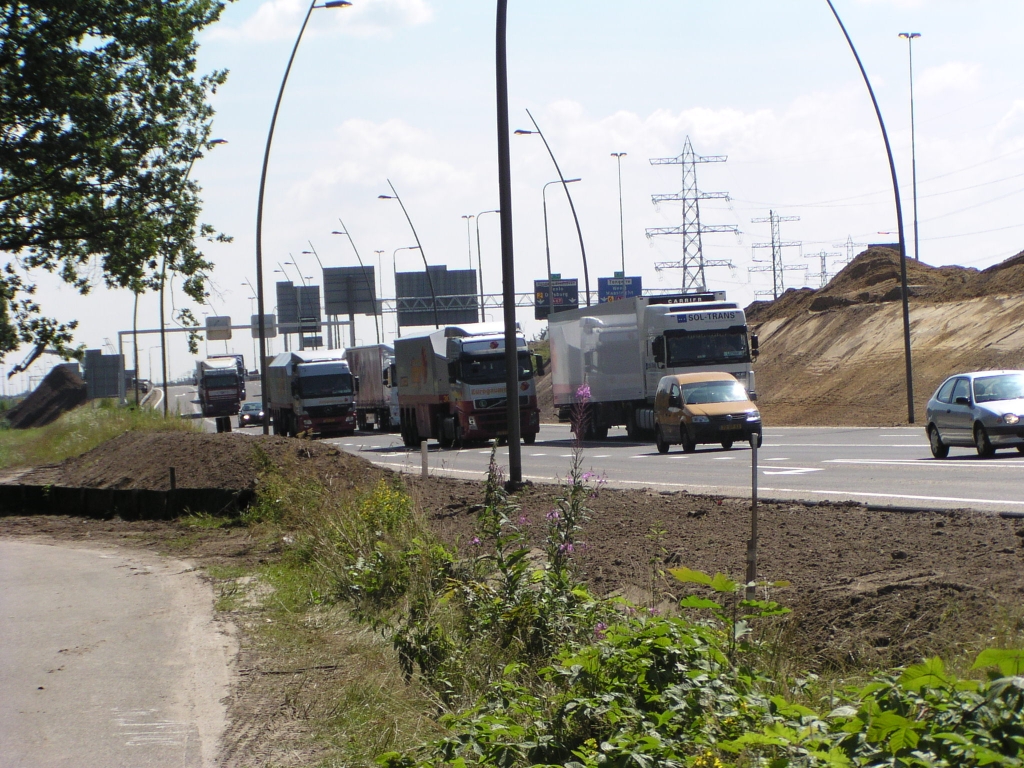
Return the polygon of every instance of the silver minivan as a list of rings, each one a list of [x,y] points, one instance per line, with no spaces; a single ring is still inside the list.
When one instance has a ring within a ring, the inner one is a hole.
[[[932,454],[936,458],[946,458],[950,446],[975,447],[980,456],[991,457],[998,448],[1016,448],[1018,452],[1024,453],[1024,370],[994,370],[959,374],[946,379],[933,394],[926,407],[926,429]]]

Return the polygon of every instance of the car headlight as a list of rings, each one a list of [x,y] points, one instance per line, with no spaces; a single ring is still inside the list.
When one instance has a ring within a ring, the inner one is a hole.
[[[693,423],[709,423],[709,417],[704,415],[695,415],[691,418]]]
[[[755,411],[747,413],[746,420],[749,422],[756,422],[760,421],[760,417],[759,412]]]
[[[262,418],[264,416],[264,412],[262,411],[260,411],[258,415]]]
[[[1011,425],[1015,425],[1020,421],[1020,417],[1016,414],[1012,413],[1008,413],[1003,415],[1003,420],[1005,424]]]

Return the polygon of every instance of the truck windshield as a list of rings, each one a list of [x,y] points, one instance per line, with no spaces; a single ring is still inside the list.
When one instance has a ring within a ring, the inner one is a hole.
[[[505,358],[503,353],[486,355],[469,355],[463,354],[460,358],[460,380],[467,384],[481,384],[504,383],[506,373]],[[518,352],[518,358],[519,368],[518,377],[520,381],[532,378],[534,374],[531,355],[527,352]]]
[[[750,361],[745,332],[730,329],[719,331],[693,332],[666,332],[666,366],[673,367],[727,363],[741,363]]]
[[[337,396],[344,396],[353,394],[352,376],[348,374],[326,374],[310,376],[299,376],[299,395],[303,398],[321,398]]]
[[[236,388],[238,385],[238,376],[233,372],[227,373],[219,373],[214,375],[208,374],[203,377],[206,389],[231,388]]]

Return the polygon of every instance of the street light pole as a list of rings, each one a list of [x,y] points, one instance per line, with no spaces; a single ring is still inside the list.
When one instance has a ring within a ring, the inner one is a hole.
[[[557,180],[545,183],[542,188],[542,199],[547,271],[548,293],[548,320],[549,324],[554,313],[553,308],[553,283],[549,241],[548,220],[546,202],[546,188],[552,184],[561,183],[567,184],[580,181],[582,179],[576,178],[569,180]]]
[[[338,219],[343,229],[332,231],[332,234],[345,235],[348,239],[355,254],[371,296],[374,303],[374,314],[373,312],[376,339],[379,345],[381,341],[381,331],[377,321],[377,304],[374,287],[370,280],[357,248],[346,226],[339,216]],[[355,347],[354,324],[354,320],[350,314],[350,321],[353,321],[350,331],[350,340]]]
[[[396,248],[393,252],[393,276],[395,284],[396,319],[396,337],[400,335],[400,326],[398,306],[397,266],[397,252],[403,250],[416,250],[420,248],[418,245],[416,246],[407,246]]]
[[[474,219],[474,215],[462,215],[461,218],[467,221],[467,235],[468,261],[469,269],[472,269],[472,245],[471,224],[471,220]]]
[[[484,286],[482,274],[482,261],[481,250],[480,229],[479,227],[480,219],[484,214],[496,213],[501,214],[497,208],[493,210],[483,211],[476,215],[476,228],[477,250],[478,274],[480,298],[479,305],[480,320],[481,322],[485,319],[484,306]]]
[[[919,261],[918,213],[917,202],[916,171],[915,111],[914,111],[912,42],[916,38],[921,37],[920,33],[914,32],[899,33],[899,37],[907,40],[908,44],[910,99],[911,133],[912,153],[912,184],[913,206],[914,250],[914,259]]]
[[[256,270],[259,337],[262,409],[265,413],[269,413],[268,389],[267,384],[265,310],[263,283],[262,234],[263,212],[267,171],[275,127],[284,91],[295,56],[313,9],[318,8],[335,8],[346,7],[352,4],[346,0],[329,0],[321,6],[316,6],[314,0],[310,4],[290,55],[276,100],[268,133],[263,160],[259,187],[256,228]],[[269,434],[268,420],[264,419],[263,434]]]
[[[429,288],[431,292],[432,299],[435,328],[439,328],[438,312],[437,307],[437,299],[429,269],[429,267],[417,233],[409,215],[402,201],[390,180],[388,179],[388,184],[392,191],[393,195],[378,195],[378,199],[393,199],[397,200],[405,216],[416,241],[423,261]]]
[[[878,103],[864,67],[848,33],[839,16],[831,0],[826,0],[855,58],[872,101],[883,139],[889,163],[895,202],[895,208],[899,237],[904,346],[905,350],[905,367],[908,415],[908,423],[915,423],[909,312],[906,261],[906,247],[901,203],[896,170],[890,143],[887,134]]]
[[[590,297],[589,274],[584,245],[581,229],[575,207],[566,182],[549,144],[529,110],[527,109],[527,113],[536,130],[532,131],[521,129],[517,129],[514,133],[518,135],[528,135],[535,134],[540,136],[547,150],[564,188],[575,223],[580,245],[583,266],[587,307],[591,304]]]
[[[624,152],[614,152],[610,154],[617,159],[618,175],[618,187],[620,215],[620,244],[621,254],[622,274],[625,278],[624,232],[623,217],[622,181],[621,170],[621,158],[628,154]]]

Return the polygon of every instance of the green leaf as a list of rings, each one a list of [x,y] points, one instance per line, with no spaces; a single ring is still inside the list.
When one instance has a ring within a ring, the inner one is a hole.
[[[922,664],[908,667],[900,677],[899,682],[904,689],[917,692],[923,688],[947,687],[950,682],[945,673],[945,668],[941,659],[937,657],[925,660]]]
[[[694,596],[684,598],[680,602],[680,607],[685,608],[702,609],[706,609],[718,612],[722,609],[719,604],[711,599]]]
[[[994,649],[986,649],[979,654],[971,669],[977,669],[994,666],[998,667],[1003,676],[1007,677],[1021,675],[1024,671],[1024,650]]]
[[[707,586],[712,586],[712,578],[705,573],[684,567],[669,569],[669,573],[677,580],[684,583],[695,583]]]
[[[735,593],[737,590],[738,584],[721,573],[716,573],[712,579],[710,585],[716,592],[725,593]]]
[[[906,727],[895,730],[890,737],[888,743],[890,750],[894,755],[905,749],[912,749],[917,746],[920,737],[913,728]]]

